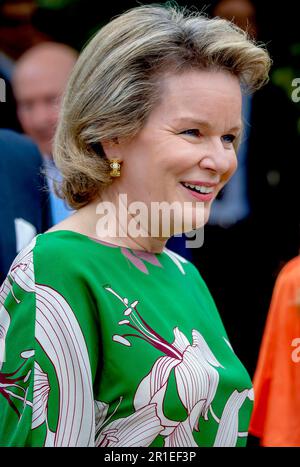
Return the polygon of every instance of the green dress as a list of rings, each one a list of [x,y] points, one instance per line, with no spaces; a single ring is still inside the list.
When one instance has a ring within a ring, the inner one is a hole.
[[[120,247],[92,239],[84,235],[68,231],[56,231],[39,235],[17,256],[0,291],[0,446],[47,446],[154,447],[241,446],[246,445],[248,426],[253,404],[253,391],[250,378],[232,349],[213,300],[197,269],[189,262],[166,248],[159,255]]]

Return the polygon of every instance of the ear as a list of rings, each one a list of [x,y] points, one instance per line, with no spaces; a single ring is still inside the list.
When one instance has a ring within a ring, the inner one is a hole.
[[[118,138],[114,138],[113,140],[106,140],[101,142],[103,150],[104,150],[105,154],[108,159],[118,159],[122,160],[122,158]]]

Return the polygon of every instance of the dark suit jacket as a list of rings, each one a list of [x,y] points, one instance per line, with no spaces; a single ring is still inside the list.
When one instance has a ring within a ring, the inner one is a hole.
[[[21,218],[33,225],[38,233],[45,231],[51,226],[51,220],[45,178],[41,175],[42,159],[37,147],[33,144],[29,138],[18,134],[10,130],[5,130],[1,129],[0,132],[0,284],[4,280],[10,266],[17,253],[16,248],[15,218]]]

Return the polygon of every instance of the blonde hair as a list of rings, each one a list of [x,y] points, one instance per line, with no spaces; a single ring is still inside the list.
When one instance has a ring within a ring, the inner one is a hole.
[[[250,90],[256,90],[267,81],[270,64],[269,56],[262,46],[254,43],[245,32],[230,22],[219,18],[209,19],[202,14],[176,6],[149,5],[134,8],[112,20],[97,33],[82,52],[75,66],[64,97],[54,144],[54,159],[63,176],[60,188],[60,196],[68,201],[71,207],[77,209],[87,204],[100,194],[102,189],[112,182],[108,161],[101,146],[101,141],[110,141],[116,138],[133,136],[142,128],[149,114],[159,99],[159,77],[170,71],[180,73],[189,69],[207,69],[228,70],[238,78],[242,86]]]

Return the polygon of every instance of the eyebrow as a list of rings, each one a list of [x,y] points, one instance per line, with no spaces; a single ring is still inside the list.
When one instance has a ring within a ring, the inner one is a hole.
[[[213,128],[211,124],[207,121],[203,120],[198,120],[191,117],[181,117],[177,119],[173,122],[177,125],[180,125],[185,124],[194,125],[197,127],[205,127],[209,129]],[[241,123],[229,129],[228,131],[241,131],[242,129],[242,121]]]

